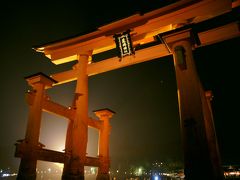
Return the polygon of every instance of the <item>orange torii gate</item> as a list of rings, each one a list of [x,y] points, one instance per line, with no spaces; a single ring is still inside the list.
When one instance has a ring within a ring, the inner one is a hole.
[[[27,82],[33,89],[27,93],[27,99],[30,109],[25,139],[17,142],[15,156],[21,158],[18,179],[36,179],[36,161],[40,160],[64,163],[62,179],[84,179],[84,165],[99,167],[97,179],[103,180],[109,178],[110,159],[109,154],[109,136],[111,128],[109,122],[114,113],[111,109],[101,109],[94,112],[100,121],[95,120],[88,117],[88,76],[94,75],[123,67],[173,54],[176,75],[178,99],[184,152],[184,172],[187,180],[208,179],[214,180],[223,179],[220,157],[218,149],[210,103],[212,96],[210,91],[205,92],[198,77],[193,57],[193,49],[202,46],[208,45],[239,36],[239,18],[236,14],[235,9],[239,8],[240,2],[228,0],[180,0],[175,3],[142,15],[138,14],[129,17],[98,28],[96,31],[80,36],[40,46],[33,48],[38,52],[43,53],[56,65],[76,60],[79,62],[71,70],[47,76],[43,73],[39,73],[26,77]],[[39,141],[39,137],[42,111],[53,113],[69,119],[65,148],[65,153],[45,149]],[[77,81],[74,101],[71,107],[67,108],[50,100],[46,93],[47,89],[73,80]],[[94,127],[100,131],[99,156],[95,158],[86,156],[88,126]],[[105,53],[117,47],[122,51],[119,56],[115,55],[98,62],[93,62],[91,58],[98,54]],[[229,19],[223,23],[216,23],[227,17]]]

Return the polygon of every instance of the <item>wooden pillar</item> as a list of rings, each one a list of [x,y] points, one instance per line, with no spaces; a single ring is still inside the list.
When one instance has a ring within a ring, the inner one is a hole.
[[[105,109],[100,109],[102,110],[98,110],[94,111],[95,115],[103,122],[103,127],[102,125],[100,129],[99,142],[99,157],[100,165],[98,171],[97,180],[108,180],[110,179],[109,172],[110,165],[109,148],[109,139],[111,127],[109,122],[111,117],[112,117],[115,112],[111,111],[113,110]]]
[[[213,169],[214,176],[216,180],[224,179],[224,174],[221,162],[221,159],[218,145],[216,133],[215,128],[214,121],[211,104],[213,97],[212,91],[208,90],[209,91],[202,91],[203,105],[205,119],[205,123],[207,136],[210,153],[211,161]],[[204,97],[205,95],[205,99]]]
[[[78,75],[77,76],[77,83],[75,93],[75,102],[73,103],[76,109],[75,117],[72,122],[70,122],[67,134],[67,150],[70,154],[70,158],[64,163],[64,167],[62,179],[66,179],[69,180],[73,179],[84,180],[84,166],[86,158],[87,143],[88,135],[88,80],[87,69],[88,61],[90,54],[84,54],[78,55],[78,63],[75,67],[77,70]]]
[[[178,98],[180,118],[181,129],[184,152],[184,164],[185,166],[184,171],[186,180],[193,180],[206,179],[217,180],[222,179],[221,172],[217,171],[214,166],[221,166],[219,161],[214,161],[212,155],[217,152],[217,148],[216,137],[213,135],[212,128],[208,128],[208,122],[212,119],[205,95],[198,76],[193,57],[192,49],[193,45],[191,29],[187,29],[163,36],[164,41],[173,54],[177,85]],[[219,159],[218,153],[214,158]]]
[[[68,123],[67,131],[66,135],[65,146],[65,152],[66,158],[64,164],[63,172],[63,176],[62,179],[64,179],[64,175],[68,172],[70,167],[69,168],[71,157],[72,152],[72,148],[73,142],[72,144],[73,139],[72,137],[73,123],[73,119],[70,119]]]
[[[25,78],[30,86],[32,86],[33,90],[31,93],[34,93],[34,98],[33,102],[30,106],[30,109],[28,121],[26,133],[24,141],[19,144],[20,151],[22,151],[23,155],[20,164],[17,179],[30,180],[36,179],[36,169],[37,159],[35,151],[41,147],[39,140],[41,121],[42,107],[44,95],[45,93],[45,89],[52,86],[53,83],[57,83],[53,79],[41,73],[37,73],[39,74],[32,75]]]

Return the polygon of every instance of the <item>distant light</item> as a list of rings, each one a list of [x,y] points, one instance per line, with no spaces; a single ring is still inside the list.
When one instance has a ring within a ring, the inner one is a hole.
[[[156,174],[154,177],[154,180],[159,180],[159,178]]]
[[[138,171],[139,174],[143,173],[142,172],[142,168],[139,168]]]
[[[1,177],[7,177],[11,175],[5,173],[1,175],[3,176]]]

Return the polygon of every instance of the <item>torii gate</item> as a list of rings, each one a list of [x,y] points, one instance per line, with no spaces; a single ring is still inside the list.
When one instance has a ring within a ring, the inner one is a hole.
[[[172,54],[176,73],[178,99],[184,152],[184,172],[187,180],[209,179],[214,180],[223,179],[220,157],[215,133],[212,113],[210,103],[212,96],[210,91],[205,92],[198,77],[193,57],[193,49],[239,36],[239,15],[236,11],[240,4],[239,0],[232,2],[228,0],[180,0],[175,3],[142,15],[138,14],[129,17],[98,28],[96,31],[80,36],[33,48],[38,52],[43,53],[56,65],[76,60],[79,62],[71,70],[47,76],[41,72],[25,78],[33,90],[27,93],[27,99],[30,109],[25,139],[20,141],[16,145],[16,157],[21,157],[18,179],[36,179],[36,160],[41,160],[64,163],[62,179],[84,179],[84,165],[99,166],[97,180],[109,179],[108,173],[110,164],[109,151],[109,139],[110,127],[109,120],[115,112],[108,109],[101,109],[94,112],[101,121],[94,120],[88,117],[88,76],[94,75],[138,63],[151,60]],[[68,118],[69,122],[64,153],[45,149],[39,141],[39,137],[42,111],[50,112]],[[116,55],[98,62],[93,62],[91,58],[100,53],[104,53],[117,47],[113,38],[118,34],[126,31],[129,30],[133,49],[135,49],[135,54],[123,56],[120,60]],[[74,101],[71,107],[67,108],[50,100],[46,93],[46,89],[74,80],[77,81]],[[93,158],[86,156],[88,125],[100,130],[99,157]]]

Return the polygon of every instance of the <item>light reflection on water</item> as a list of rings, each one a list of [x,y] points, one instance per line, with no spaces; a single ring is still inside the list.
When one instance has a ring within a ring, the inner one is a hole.
[[[60,180],[61,178],[61,174],[57,175],[52,175],[48,174],[50,175],[43,175],[37,176],[36,180]],[[85,180],[96,180],[96,176],[94,175],[86,175],[85,178]],[[15,179],[14,177],[13,179]]]

